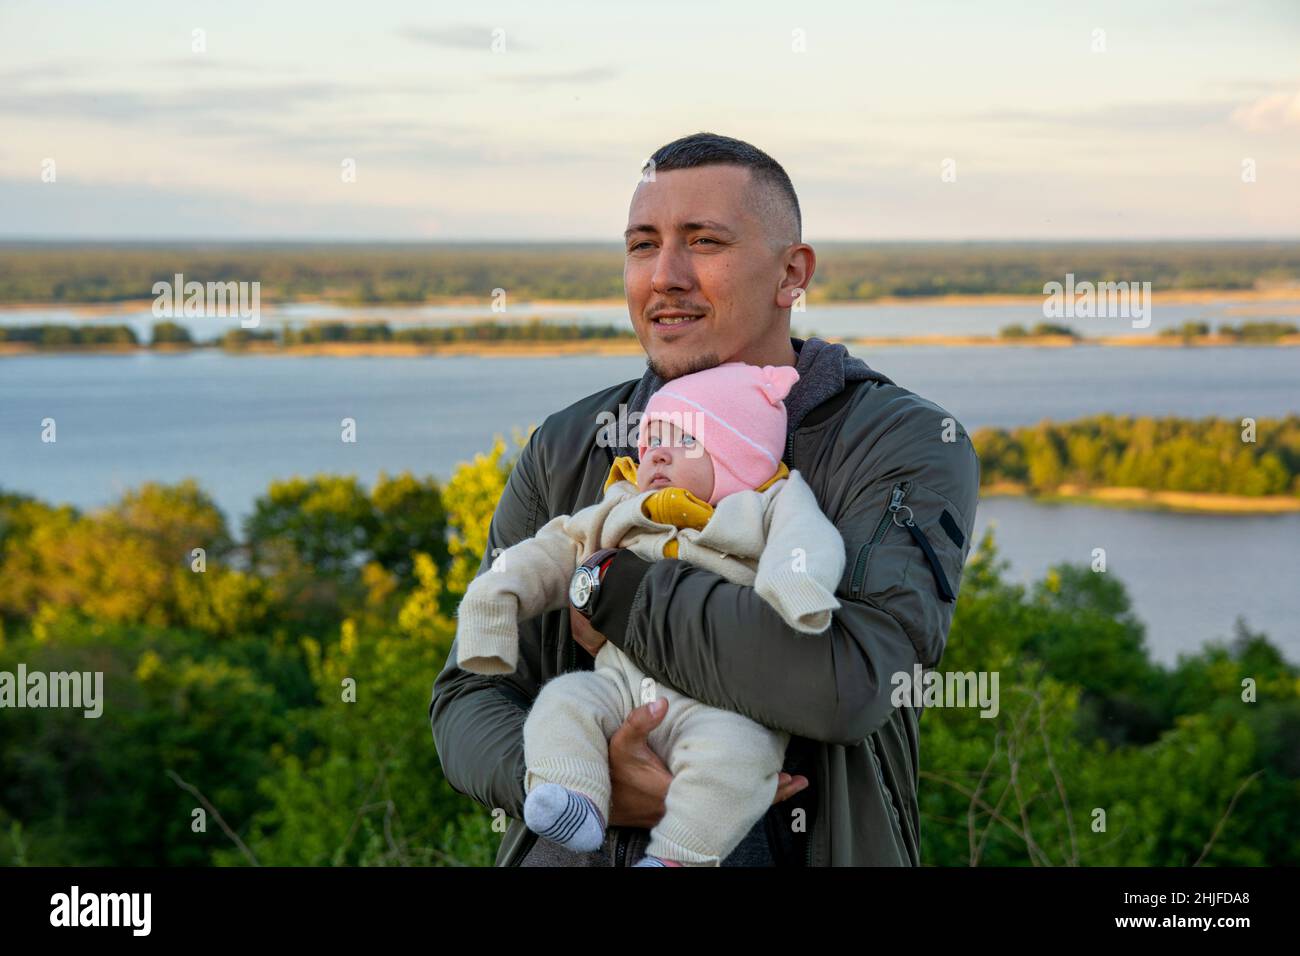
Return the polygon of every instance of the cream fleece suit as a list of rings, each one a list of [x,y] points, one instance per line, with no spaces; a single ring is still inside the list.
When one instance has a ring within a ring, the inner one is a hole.
[[[812,636],[830,627],[832,611],[841,606],[833,594],[845,568],[845,546],[837,529],[822,512],[812,492],[797,470],[760,491],[743,489],[720,499],[702,530],[656,522],[641,507],[654,490],[640,491],[630,480],[611,481],[601,501],[570,515],[555,516],[532,537],[505,550],[468,588],[457,612],[458,666],[483,675],[512,673],[518,660],[518,621],[567,605],[571,576],[582,559],[604,547],[628,548],[645,560],[662,560],[668,542],[677,541],[677,557],[756,590],[792,628]],[[608,821],[611,793],[607,742],[634,708],[657,698],[667,700],[667,714],[647,741],[673,774],[663,818],[652,831],[646,854],[690,865],[719,866],[772,803],[790,734],[769,729],[741,715],[705,705],[645,675],[625,653],[607,640],[596,657],[594,670],[562,674],[543,685],[524,724],[525,792],[546,781],[587,794]]]

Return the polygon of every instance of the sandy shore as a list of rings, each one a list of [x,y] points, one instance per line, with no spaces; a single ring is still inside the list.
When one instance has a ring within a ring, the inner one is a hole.
[[[1026,486],[1010,482],[985,484],[980,490],[981,497],[1029,497],[1039,502],[1074,503],[1193,513],[1243,514],[1271,514],[1300,512],[1300,497],[1284,495],[1250,496],[1172,491],[1152,491],[1140,488],[1122,487],[1086,488],[1067,484],[1060,486],[1051,494],[1033,495]]]

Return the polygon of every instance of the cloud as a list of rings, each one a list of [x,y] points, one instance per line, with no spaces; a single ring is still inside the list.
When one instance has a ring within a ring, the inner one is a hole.
[[[619,71],[612,67],[593,67],[557,73],[537,73],[517,74],[501,77],[499,81],[520,86],[527,86],[532,88],[576,83],[584,85],[608,81],[619,75]]]
[[[1246,130],[1254,132],[1271,132],[1290,127],[1300,127],[1300,92],[1287,92],[1266,95],[1240,107],[1232,113],[1231,119],[1234,124]]]
[[[85,70],[71,64],[63,63],[59,64],[31,65],[0,70],[0,83],[25,83],[30,80],[44,81],[81,76],[85,74]]]
[[[371,202],[274,200],[227,190],[159,187],[127,182],[51,185],[0,178],[0,204],[7,212],[0,226],[0,240],[61,239],[67,238],[138,240],[165,239],[220,240],[268,239],[365,240],[438,238],[444,210],[429,197],[417,197],[400,205]]]
[[[247,59],[221,57],[208,53],[179,57],[175,57],[154,61],[159,69],[231,73],[242,75],[282,73],[302,73],[300,68],[287,66],[279,62],[273,64]]]
[[[1227,119],[1231,107],[1221,102],[1185,102],[1170,102],[1133,103],[1079,110],[1067,108],[1047,110],[992,110],[962,115],[948,115],[948,121],[1085,127],[1121,131],[1141,131],[1155,129],[1198,129],[1222,125]]]
[[[239,115],[280,113],[302,106],[320,104],[322,100],[358,94],[357,88],[326,83],[292,83],[255,86],[223,86],[162,93],[121,90],[61,90],[45,92],[19,88],[0,92],[0,112],[36,118],[69,117],[116,122],[149,121],[161,118],[207,118],[213,114],[234,114]]]
[[[412,42],[449,49],[479,52],[491,52],[494,30],[503,28],[463,24],[445,27],[432,28],[409,25],[398,30],[397,35]],[[505,49],[526,52],[534,49],[531,45],[520,43],[510,31],[505,31]]]
[[[116,124],[175,124],[193,131],[197,123],[205,134],[256,127],[259,120],[273,121],[281,128],[312,114],[328,117],[328,125],[356,122],[346,118],[353,112],[363,119],[388,97],[451,96],[459,90],[415,82],[372,86],[312,81],[284,81],[247,84],[220,84],[168,90],[38,88],[33,84],[0,84],[0,113],[32,119],[66,119],[100,121]]]

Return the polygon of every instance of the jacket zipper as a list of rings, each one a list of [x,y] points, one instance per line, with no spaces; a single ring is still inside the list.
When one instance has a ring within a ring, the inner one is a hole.
[[[884,778],[880,757],[875,747],[874,735],[866,738],[869,756],[882,790],[888,797],[890,808],[900,840],[902,836],[902,827],[900,814],[894,796],[894,792],[887,784]]]
[[[856,560],[851,580],[850,591],[855,597],[859,595],[864,581],[872,550],[883,538],[895,514],[899,511],[911,485],[911,481],[904,481],[895,484],[892,489],[890,502],[881,517],[871,539],[861,547]]]

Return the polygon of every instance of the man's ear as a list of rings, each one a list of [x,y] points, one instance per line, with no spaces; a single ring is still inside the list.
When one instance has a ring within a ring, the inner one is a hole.
[[[777,304],[779,308],[792,308],[797,298],[808,289],[815,271],[816,257],[812,247],[802,242],[792,247],[785,255],[786,268],[777,291]]]

